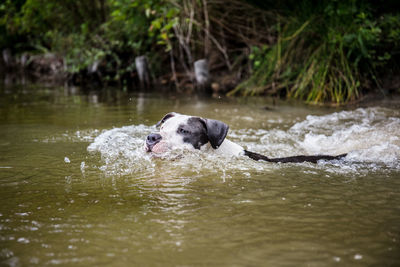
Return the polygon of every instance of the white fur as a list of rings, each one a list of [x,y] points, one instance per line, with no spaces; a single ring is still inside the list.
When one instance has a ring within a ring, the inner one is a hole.
[[[153,152],[158,153],[162,153],[169,149],[184,148],[190,149],[194,149],[192,145],[184,142],[183,140],[183,136],[179,135],[177,131],[180,125],[187,124],[188,120],[191,116],[175,113],[174,116],[168,119],[161,125],[159,134],[162,136],[162,140],[157,144],[153,147]],[[218,149],[212,149],[209,143],[206,144],[201,147],[201,150],[207,149],[220,154],[236,156],[242,155],[244,150],[241,146],[227,139],[225,139]]]
[[[160,134],[162,137],[162,141],[167,142],[170,148],[187,146],[191,146],[183,141],[183,136],[178,134],[177,131],[178,127],[182,124],[186,124],[190,116],[178,114],[176,113],[174,116],[163,123],[160,128]]]
[[[239,156],[243,154],[244,152],[244,148],[239,145],[227,139],[225,139],[218,149],[215,150],[215,152],[220,153],[226,155]]]

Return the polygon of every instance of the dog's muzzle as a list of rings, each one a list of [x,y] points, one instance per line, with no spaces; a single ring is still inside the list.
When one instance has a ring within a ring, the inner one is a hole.
[[[146,139],[146,150],[147,152],[151,152],[154,146],[161,141],[162,137],[161,135],[156,133],[151,133],[153,134],[148,135]]]

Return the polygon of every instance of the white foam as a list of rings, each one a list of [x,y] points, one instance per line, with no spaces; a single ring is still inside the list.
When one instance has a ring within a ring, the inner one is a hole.
[[[131,125],[104,131],[98,136],[94,140],[86,149],[90,152],[99,152],[104,165],[99,168],[109,174],[115,174],[122,175],[124,174],[142,170],[152,166],[149,155],[146,154],[144,150],[144,141],[146,136],[156,128],[143,125]]]
[[[382,108],[360,108],[352,111],[343,111],[321,116],[307,116],[305,120],[293,124],[288,130],[274,129],[270,130],[260,129],[234,129],[229,132],[228,138],[252,151],[261,153],[271,157],[282,157],[303,154],[307,155],[324,154],[334,155],[348,153],[344,161],[324,162],[317,164],[303,164],[307,172],[311,169],[325,171],[329,173],[366,173],[387,168],[400,170],[400,111]],[[252,172],[266,172],[285,167],[291,165],[254,162],[246,158],[238,158],[226,157],[202,151],[187,151],[175,150],[165,155],[160,159],[154,158],[144,151],[144,142],[147,135],[157,130],[153,127],[142,125],[134,125],[102,131],[87,148],[89,152],[100,154],[102,163],[101,170],[110,175],[121,175],[133,173],[140,173],[144,176],[172,176],[204,174],[204,172],[216,173],[225,178],[230,176],[229,171]],[[94,134],[90,131],[80,138],[87,140]]]
[[[353,111],[345,111],[322,116],[308,116],[306,120],[296,124],[288,131],[299,136],[298,145],[308,154],[313,154],[317,153],[326,154],[334,154],[349,153],[347,160],[358,162],[376,162],[384,164],[388,166],[399,166],[400,150],[400,120],[398,112],[382,108],[360,108]]]

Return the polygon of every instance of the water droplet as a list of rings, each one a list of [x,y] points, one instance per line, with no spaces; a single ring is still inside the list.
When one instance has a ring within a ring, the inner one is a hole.
[[[30,243],[29,239],[22,237],[20,238],[19,239],[18,237],[17,242],[21,243],[26,244]]]
[[[83,175],[85,171],[85,162],[81,162],[80,169],[82,173]]]

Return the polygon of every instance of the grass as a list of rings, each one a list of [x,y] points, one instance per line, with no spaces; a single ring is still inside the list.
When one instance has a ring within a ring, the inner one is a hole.
[[[300,24],[296,21],[289,22],[281,29],[279,23],[277,29],[277,43],[271,47],[253,47],[250,57],[252,64],[252,72],[247,80],[241,83],[227,95],[239,94],[244,95],[284,95],[288,97],[304,100],[308,103],[316,104],[325,103],[331,103],[338,105],[358,99],[360,95],[360,83],[361,77],[358,70],[358,66],[351,61],[349,56],[346,52],[345,38],[337,38],[333,41],[318,33],[315,25],[318,19],[312,18]],[[342,32],[334,32],[331,36],[342,36]]]

